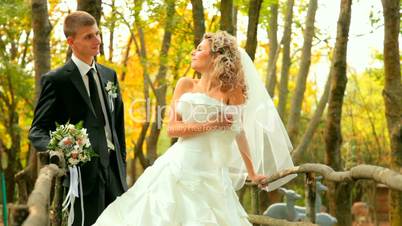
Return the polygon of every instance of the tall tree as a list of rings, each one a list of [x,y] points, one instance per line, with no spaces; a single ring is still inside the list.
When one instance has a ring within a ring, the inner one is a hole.
[[[174,18],[175,16],[175,0],[166,0],[167,4],[166,13],[166,21],[165,28],[160,55],[159,69],[156,78],[155,77],[156,85],[155,83],[156,92],[155,94],[157,103],[154,110],[155,115],[154,120],[151,125],[151,132],[147,140],[147,150],[149,158],[152,164],[156,160],[157,156],[157,144],[162,126],[162,122],[165,116],[167,83],[167,78],[166,80],[168,65],[167,66],[168,56],[168,52],[170,47],[172,32],[175,22]]]
[[[112,0],[111,5],[111,7],[110,5],[112,11],[108,23],[109,21],[109,56],[108,61],[111,62],[113,61],[114,47],[113,49],[114,39],[115,34],[114,31],[116,27],[116,13],[115,0]],[[131,40],[130,38],[129,40]]]
[[[100,24],[100,20],[102,12],[102,0],[77,0],[77,10],[80,10],[85,11],[92,15],[95,19],[98,25]]]
[[[382,0],[384,23],[384,69],[385,81],[383,95],[385,106],[385,112],[390,140],[392,157],[391,160],[391,167],[399,172],[402,167],[402,96],[401,73],[399,45],[398,41],[400,29],[400,0]],[[402,225],[402,192],[392,191],[390,193],[390,221],[392,226]]]
[[[141,20],[140,13],[142,9],[144,0],[135,0],[135,6],[134,13],[135,23],[133,27],[137,31],[137,35],[140,43],[137,41],[133,31],[132,30],[131,35],[137,50],[136,51],[140,61],[142,67],[143,85],[143,96],[147,103],[150,102],[150,95],[149,88],[153,86],[149,74],[148,65],[147,48],[143,26],[143,21]],[[135,157],[132,162],[132,167],[135,168],[135,158],[139,157],[138,158],[143,168],[149,167],[150,163],[149,158],[144,155],[143,146],[146,139],[146,135],[150,125],[150,119],[149,114],[151,114],[150,109],[148,109],[148,104],[144,104],[144,112],[146,112],[146,117],[141,126],[141,130],[137,138],[134,149]],[[136,177],[134,173],[133,178]]]
[[[22,0],[6,0],[1,2],[0,13],[0,114],[0,160],[2,161],[1,168],[5,174],[6,179],[7,199],[8,202],[14,202],[15,194],[15,174],[22,169],[22,163],[21,158],[25,159],[22,145],[28,140],[24,135],[24,128],[29,126],[29,122],[33,109],[35,93],[33,87],[35,87],[33,75],[28,73],[24,68],[26,62],[32,59],[30,37],[31,23],[31,14],[27,14],[30,10],[31,5]]]
[[[37,100],[39,96],[40,90],[40,77],[44,74],[50,70],[50,34],[52,27],[50,23],[49,18],[47,4],[48,4],[47,0],[31,0],[32,17],[33,39],[33,52],[34,58],[35,80],[35,100]]]
[[[200,43],[205,32],[205,27],[204,10],[202,2],[202,0],[191,0],[192,6],[192,12],[194,31],[194,46],[197,47],[199,43]]]
[[[267,30],[269,42],[269,52],[267,69],[266,88],[268,92],[273,99],[274,96],[275,88],[277,79],[276,74],[276,63],[278,58],[279,52],[277,32],[278,30],[278,7],[279,5],[278,1],[273,1],[270,5],[270,9],[269,22]]]
[[[233,12],[233,28],[234,26],[233,36],[235,36],[236,38],[237,34],[237,24],[238,14],[238,10],[239,10],[237,5],[234,5]]]
[[[296,139],[298,134],[299,124],[301,112],[302,103],[304,98],[304,94],[306,87],[306,82],[311,62],[311,54],[312,42],[314,34],[314,25],[315,17],[317,9],[317,0],[310,0],[309,2],[307,15],[305,24],[304,35],[304,40],[297,79],[296,86],[292,99],[290,107],[289,118],[287,124],[287,129],[292,143],[296,143]]]
[[[33,50],[34,70],[35,76],[35,103],[38,99],[40,94],[41,88],[40,81],[43,74],[47,73],[50,69],[51,64],[50,41],[50,36],[52,28],[49,20],[48,7],[47,8],[48,0],[31,0],[31,24],[33,32],[33,38],[32,42]],[[36,152],[32,147],[29,151],[29,156],[27,165],[25,169],[21,171],[22,178],[24,178],[24,183],[27,187],[25,188],[27,189],[19,187],[18,190],[20,193],[20,198],[19,202],[25,203],[24,197],[29,194],[21,194],[25,191],[29,193],[33,188],[34,183],[37,177],[37,163]],[[23,53],[24,55],[27,53]]]
[[[233,0],[222,0],[220,6],[221,17],[220,20],[220,29],[226,31],[231,34],[234,35],[235,30],[234,21],[234,13]]]
[[[307,149],[309,145],[312,140],[314,133],[320,123],[321,117],[324,111],[328,101],[329,93],[331,82],[331,78],[332,77],[328,76],[324,90],[324,91],[318,103],[315,111],[312,116],[304,133],[301,140],[298,143],[296,147],[292,153],[292,158],[295,163],[298,164],[302,155]]]
[[[262,3],[262,0],[250,0],[249,4],[248,17],[249,18],[248,22],[247,35],[247,39],[245,49],[248,54],[253,61],[255,57],[255,53],[257,45],[257,34],[259,19],[260,11]]]
[[[347,82],[347,63],[346,59],[347,55],[347,47],[351,15],[351,10],[352,0],[341,0],[340,8],[340,12],[337,25],[337,34],[333,57],[330,71],[331,83],[328,106],[327,117],[325,132],[326,154],[326,164],[333,168],[334,170],[339,171],[343,170],[341,154],[342,135],[341,130],[342,109],[344,94]],[[344,182],[340,183],[331,183],[331,184],[328,194],[330,211],[338,220],[338,225],[351,225],[351,193],[350,191],[352,183],[348,182]]]
[[[288,77],[290,65],[291,64],[290,49],[291,38],[292,28],[293,12],[294,0],[287,0],[286,8],[285,21],[283,36],[282,41],[283,48],[282,57],[282,63],[280,83],[279,96],[278,108],[278,112],[282,119],[284,119],[288,93]]]

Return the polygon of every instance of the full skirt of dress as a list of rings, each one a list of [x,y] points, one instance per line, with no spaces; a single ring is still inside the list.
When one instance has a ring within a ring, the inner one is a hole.
[[[209,150],[205,150],[202,145],[189,145],[180,140],[171,147],[149,167],[145,171],[136,182],[134,186],[108,206],[98,219],[94,226],[251,226],[246,213],[241,205],[233,187],[227,168],[215,164],[210,154]]]

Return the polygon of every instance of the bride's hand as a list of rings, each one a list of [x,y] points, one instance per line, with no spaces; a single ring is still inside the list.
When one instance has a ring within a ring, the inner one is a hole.
[[[267,176],[262,175],[258,174],[256,174],[252,176],[249,176],[249,178],[253,183],[257,184],[260,189],[264,188],[268,186],[267,180]]]

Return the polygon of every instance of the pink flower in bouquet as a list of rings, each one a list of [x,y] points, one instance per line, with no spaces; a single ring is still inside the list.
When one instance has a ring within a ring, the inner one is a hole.
[[[72,152],[71,154],[71,158],[74,159],[78,159],[79,153],[77,152]]]
[[[59,143],[59,146],[64,147],[71,146],[73,143],[73,141],[71,137],[67,137],[63,138]]]

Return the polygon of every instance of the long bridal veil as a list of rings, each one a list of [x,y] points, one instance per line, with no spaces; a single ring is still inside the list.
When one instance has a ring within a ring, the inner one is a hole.
[[[241,61],[244,72],[247,89],[247,100],[243,109],[242,115],[243,123],[243,127],[248,143],[251,155],[256,172],[263,175],[270,176],[277,172],[294,166],[290,153],[293,148],[285,128],[275,107],[271,98],[265,88],[261,80],[254,64],[246,52],[240,48]],[[236,144],[234,142],[232,150],[231,160],[229,164],[229,169],[233,185],[236,190],[241,188],[244,184],[247,174],[245,167]],[[293,179],[297,175],[290,175],[270,183],[266,189],[268,191],[274,190]]]

